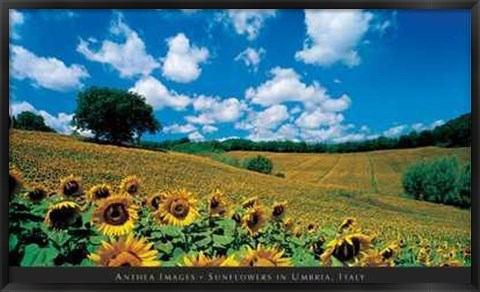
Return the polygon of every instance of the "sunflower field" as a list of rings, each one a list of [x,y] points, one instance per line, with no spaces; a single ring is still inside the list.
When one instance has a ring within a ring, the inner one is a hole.
[[[10,261],[13,266],[184,266],[200,265],[247,266],[289,265],[294,266],[470,266],[470,212],[449,206],[417,201],[404,197],[339,186],[322,186],[323,182],[335,179],[339,175],[349,176],[337,170],[351,171],[348,167],[335,167],[347,164],[350,158],[372,163],[365,167],[376,178],[381,191],[384,185],[378,165],[390,165],[400,172],[403,166],[402,155],[409,160],[411,151],[369,153],[369,159],[350,155],[332,156],[327,163],[322,163],[327,156],[316,157],[298,154],[277,154],[284,164],[273,158],[275,166],[281,165],[287,178],[265,175],[225,165],[209,158],[172,152],[168,153],[95,144],[56,134],[12,130],[10,137]],[[424,152],[415,149],[415,157]],[[346,182],[356,184],[353,177]],[[380,158],[387,162],[378,164]]]
[[[288,214],[288,202],[277,202],[270,206],[264,206],[258,197],[252,197],[238,206],[232,205],[220,191],[214,191],[205,202],[199,202],[194,194],[184,189],[165,190],[149,196],[142,193],[140,180],[136,176],[127,177],[115,188],[103,183],[84,190],[80,178],[72,176],[66,177],[61,181],[57,192],[49,192],[40,185],[30,188],[23,187],[20,172],[12,170],[9,177],[11,197],[9,220],[10,228],[9,252],[11,264],[23,266],[97,266],[108,267],[215,266],[231,267],[346,266],[389,267],[415,264],[445,266],[460,266],[468,264],[470,254],[449,249],[445,246],[432,246],[428,243],[422,243],[422,247],[414,252],[401,242],[378,242],[375,234],[364,234],[354,218],[347,218],[334,228],[323,228],[311,223],[303,230]]]

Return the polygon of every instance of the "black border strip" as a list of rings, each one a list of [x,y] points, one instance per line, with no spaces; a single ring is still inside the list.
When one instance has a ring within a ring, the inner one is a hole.
[[[3,144],[0,150],[0,160],[2,164],[0,181],[1,193],[7,194],[8,153],[9,137],[8,132],[9,98],[9,18],[8,9],[35,9],[39,8],[62,9],[108,9],[191,8],[203,8],[207,9],[222,8],[278,8],[283,9],[330,8],[399,9],[471,9],[471,97],[473,121],[472,126],[472,171],[474,178],[479,178],[479,133],[480,117],[479,98],[480,94],[479,82],[480,55],[479,48],[479,27],[480,5],[478,0],[386,0],[382,1],[368,0],[303,0],[299,1],[289,0],[209,0],[205,1],[191,0],[143,0],[136,2],[129,0],[118,0],[109,2],[96,0],[64,0],[60,2],[36,0],[0,0],[1,20],[0,26],[1,34],[0,61],[1,65],[0,85],[2,96],[0,108],[0,127]],[[447,291],[458,290],[478,290],[480,277],[479,260],[479,252],[480,234],[478,229],[479,217],[478,211],[479,203],[479,197],[474,195],[472,199],[472,253],[471,284],[402,284],[388,285],[370,284],[340,285],[314,284],[305,285],[279,284],[228,285],[220,284],[213,285],[195,284],[161,284],[162,290],[195,289],[193,290],[236,289],[263,290],[267,288],[280,290],[313,289],[345,290],[358,289],[380,290],[395,289],[406,290],[415,289],[432,291],[443,290]],[[8,231],[8,196],[0,196],[1,229],[0,236],[0,289],[7,286],[7,290],[1,291],[63,291],[69,289],[78,291],[145,290],[152,290],[159,289],[159,285],[145,284],[104,284],[100,285],[88,284],[29,284],[11,283],[8,265]],[[472,187],[473,193],[478,195],[479,188],[478,179],[472,179]],[[412,269],[401,272],[422,273]],[[54,274],[63,269],[57,269],[49,274]],[[393,269],[389,273],[395,274],[397,270]],[[461,268],[468,273],[469,268]],[[72,269],[70,273],[79,273]]]

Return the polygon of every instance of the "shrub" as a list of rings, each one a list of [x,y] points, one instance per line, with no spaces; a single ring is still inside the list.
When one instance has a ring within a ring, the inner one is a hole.
[[[458,205],[463,208],[469,208],[471,205],[471,165],[469,162],[468,164],[464,166],[462,172],[460,176],[459,191],[459,203]]]
[[[410,196],[418,200],[423,200],[425,193],[425,183],[427,179],[428,170],[428,166],[425,162],[421,162],[414,165],[407,169],[407,170],[403,177],[403,185],[405,193]]]
[[[272,161],[269,158],[259,155],[258,156],[251,158],[246,159],[244,163],[244,167],[249,170],[258,172],[266,174],[270,174],[272,173],[273,165]]]
[[[280,172],[275,174],[276,177],[285,178],[286,176],[284,173]]]
[[[430,162],[420,162],[408,168],[403,178],[403,186],[406,194],[418,200],[423,200],[431,202],[447,204],[466,208],[470,206],[470,164],[462,166],[456,157],[446,157]]]

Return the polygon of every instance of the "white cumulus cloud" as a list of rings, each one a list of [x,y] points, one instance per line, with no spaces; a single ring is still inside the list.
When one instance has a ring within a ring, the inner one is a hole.
[[[137,33],[126,24],[121,13],[117,13],[110,27],[110,32],[115,36],[124,38],[124,42],[119,43],[109,40],[104,40],[98,50],[92,49],[89,46],[97,44],[91,37],[87,40],[81,39],[76,51],[85,56],[88,60],[110,65],[119,72],[122,78],[127,78],[141,75],[145,76],[150,74],[154,70],[160,66],[156,59],[147,53],[146,46],[144,42]]]
[[[21,37],[18,31],[20,26],[24,24],[25,22],[25,18],[24,14],[18,11],[19,10],[10,9],[9,13],[10,29],[10,37],[13,39],[20,39]]]
[[[243,116],[246,109],[245,103],[233,97],[224,99],[218,97],[206,96],[202,95],[195,98],[193,102],[194,110],[199,113],[197,116],[187,116],[186,120],[191,123],[198,124],[210,124],[221,123],[234,122]]]
[[[69,66],[59,59],[52,57],[40,57],[20,46],[14,45],[10,46],[11,54],[10,67],[12,77],[21,80],[27,79],[32,81],[34,86],[59,91],[65,91],[79,88],[83,85],[82,80],[89,77],[89,74],[84,66],[75,64]]]
[[[339,124],[344,120],[344,115],[330,112],[325,112],[320,109],[318,109],[311,112],[303,112],[295,122],[296,125],[302,128],[310,129],[314,129],[319,128],[323,126],[330,126],[334,125]]]
[[[317,108],[323,104],[326,110],[331,110],[335,109],[336,111],[345,110],[349,106],[351,102],[348,96],[344,95],[339,100],[334,100],[327,94],[327,90],[317,82],[309,85],[303,83],[300,76],[292,68],[285,68],[275,67],[270,72],[273,77],[256,88],[251,87],[247,89],[245,94],[246,98],[254,104],[258,104],[264,106],[268,106],[288,102],[301,102],[307,108]]]
[[[262,58],[265,54],[265,49],[261,48],[257,50],[253,48],[249,47],[243,51],[238,55],[236,56],[235,61],[243,61],[244,64],[255,72],[258,70],[259,63],[261,62]]]
[[[137,81],[130,91],[140,94],[146,98],[146,102],[152,106],[155,110],[159,110],[167,107],[172,108],[177,111],[185,109],[191,102],[191,98],[185,95],[179,94],[172,90],[170,90],[162,83],[157,79],[151,76],[146,76]]]
[[[242,35],[246,35],[248,40],[253,40],[257,38],[263,26],[266,19],[274,17],[276,14],[276,10],[258,9],[241,10],[237,9],[229,9],[228,12],[228,19],[233,26],[237,34]]]
[[[353,67],[360,64],[361,58],[358,52],[358,48],[368,31],[373,18],[373,14],[369,12],[360,10],[305,10],[305,22],[307,29],[307,37],[303,49],[297,52],[295,56],[297,60],[303,61],[304,63],[322,66],[328,66],[338,62],[345,64],[349,67]]]
[[[407,125],[399,125],[397,126],[391,127],[391,128],[383,132],[383,135],[387,137],[396,137],[404,133],[407,128],[408,128]]]
[[[188,136],[189,139],[193,141],[200,141],[204,140],[204,136],[200,133],[197,130],[196,132],[190,133]]]
[[[197,131],[197,127],[193,126],[195,125],[187,124],[182,125],[178,124],[173,124],[163,128],[163,132],[168,133],[183,133],[183,134],[192,132]]]
[[[167,39],[168,47],[168,52],[165,58],[164,57],[162,68],[164,76],[174,81],[184,83],[192,82],[198,78],[202,71],[200,64],[207,61],[209,54],[208,48],[200,48],[191,44],[189,39],[181,32],[174,37]]]
[[[218,131],[218,128],[214,126],[210,125],[204,125],[202,128],[202,132],[207,133],[213,133]]]

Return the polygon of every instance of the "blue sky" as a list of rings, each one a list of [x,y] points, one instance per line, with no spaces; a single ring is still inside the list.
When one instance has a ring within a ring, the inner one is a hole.
[[[142,94],[155,110],[155,115],[165,128],[160,134],[144,136],[150,140],[177,139],[185,136],[195,140],[221,139],[239,137],[257,140],[293,140],[331,142],[359,141],[384,135],[394,137],[411,131],[431,128],[470,110],[470,16],[468,10],[333,10],[17,10],[10,10],[10,112],[15,115],[28,109],[43,116],[47,124],[62,133],[69,134],[74,130],[70,124],[76,104],[76,93],[90,86],[102,86],[122,88]]]

